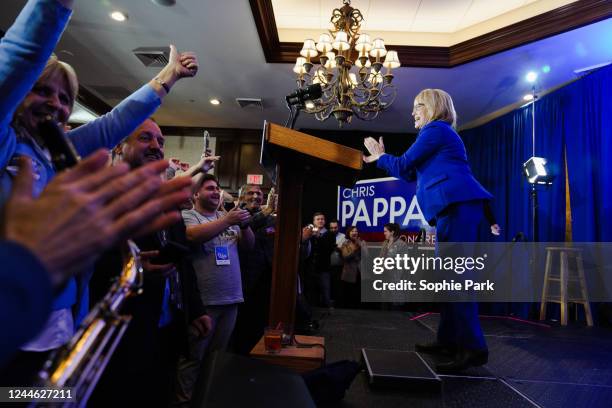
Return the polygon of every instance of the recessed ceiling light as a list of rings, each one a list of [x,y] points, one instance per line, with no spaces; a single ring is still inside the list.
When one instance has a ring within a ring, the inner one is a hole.
[[[221,101],[219,99],[213,98],[211,100],[210,98],[210,103],[214,105],[220,105],[221,103]]]
[[[127,14],[124,13],[120,11],[113,11],[110,15],[110,17],[114,20],[119,22],[123,22],[127,20],[128,18]]]
[[[176,0],[152,0],[152,2],[159,5],[168,7],[173,6],[176,4]]]
[[[533,94],[526,94],[525,96],[524,94],[523,100],[527,101],[531,101],[533,98]]]

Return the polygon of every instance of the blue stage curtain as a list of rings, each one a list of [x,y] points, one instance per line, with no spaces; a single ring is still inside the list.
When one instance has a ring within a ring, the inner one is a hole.
[[[522,166],[532,155],[532,106],[528,105],[500,117],[481,126],[460,132],[466,147],[471,167],[475,176],[494,197],[491,204],[497,223],[502,227],[502,235],[499,239],[491,235],[488,226],[483,227],[480,237],[482,241],[509,241],[521,231],[531,241],[531,221],[530,187],[523,175]],[[552,187],[538,188],[539,212],[539,238],[540,242],[551,241],[563,241],[565,228],[565,181],[563,153],[563,133],[562,124],[559,118],[562,114],[562,103],[550,94],[536,102],[536,155],[547,158],[549,166],[557,176]]]
[[[564,241],[565,221],[565,169],[564,148],[566,149],[571,203],[573,240],[578,241],[612,241],[612,174],[612,65],[592,73],[537,100],[536,105],[536,155],[548,159],[549,168],[557,175],[552,187],[539,190],[539,241]],[[520,230],[530,237],[531,223],[529,188],[522,174],[522,163],[532,156],[531,129],[531,103],[478,127],[461,132],[475,176],[495,197],[492,203],[497,220],[504,230],[502,239],[509,240]]]
[[[536,156],[546,157],[549,167],[557,175],[552,187],[539,191],[539,241],[544,242],[565,241],[565,152],[567,162],[572,218],[573,241],[612,241],[612,152],[612,65],[594,72],[537,100],[536,105]],[[503,230],[502,240],[510,240],[519,230],[531,237],[531,216],[528,186],[522,174],[522,163],[532,155],[531,130],[531,104],[478,127],[461,132],[475,176],[495,197],[492,203],[494,213]],[[525,317],[526,305],[515,304],[505,308],[499,305],[490,305],[493,309],[510,311]],[[487,228],[483,228],[481,238],[488,241],[493,239]]]
[[[565,132],[572,217],[572,232],[574,241],[598,241],[607,242],[612,241],[612,66],[607,66],[557,91],[562,94],[565,104],[563,123]]]

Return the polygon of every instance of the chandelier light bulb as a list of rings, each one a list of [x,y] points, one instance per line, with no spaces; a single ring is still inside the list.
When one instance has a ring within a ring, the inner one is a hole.
[[[325,65],[325,68],[329,69],[333,69],[336,68],[336,64],[335,57],[336,59],[335,53],[330,51],[331,52],[327,52],[326,57],[327,55],[328,60]]]
[[[306,71],[303,65],[306,63],[306,58],[302,57],[298,57],[296,60],[296,63],[293,69],[293,71],[297,74],[302,74],[306,73]]]
[[[301,55],[306,58],[310,58],[315,57],[319,54],[318,53],[315,47],[315,43],[314,40],[310,39],[306,39],[304,42],[302,50],[300,51],[300,55]]]
[[[370,56],[378,58],[380,57],[384,57],[385,56],[387,52],[384,44],[384,40],[381,38],[376,38],[373,43],[373,47],[370,51]]]
[[[393,51],[391,50],[387,52],[387,53],[383,66],[389,69],[392,69],[397,68],[401,66],[401,64],[398,57],[397,51]]]
[[[361,33],[363,34],[360,34],[358,39],[355,45],[355,50],[359,52],[360,54],[369,52],[371,50],[372,46],[369,35],[365,33]]]
[[[328,34],[324,33],[320,35],[319,40],[316,46],[316,49],[323,54],[325,54],[331,51],[332,49],[331,36]]]
[[[341,52],[344,51],[348,50],[350,46],[348,40],[348,36],[346,32],[342,31],[338,31],[332,44],[333,48]]]

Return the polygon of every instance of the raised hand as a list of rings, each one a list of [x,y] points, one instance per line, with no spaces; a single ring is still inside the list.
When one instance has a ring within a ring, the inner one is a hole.
[[[367,163],[373,162],[379,159],[385,152],[384,145],[382,136],[380,137],[378,143],[373,137],[369,137],[364,140],[364,145],[368,151],[370,155],[368,156],[363,155],[363,161]]]
[[[149,82],[150,86],[157,92],[160,97],[166,96],[166,94],[175,83],[182,78],[191,77],[196,76],[198,69],[198,63],[196,54],[192,52],[187,52],[179,53],[174,45],[170,45],[170,49],[169,62],[160,72],[156,77]]]
[[[180,220],[179,211],[163,212],[175,208],[190,196],[191,179],[179,178],[162,184],[160,174],[169,164],[165,161],[153,162],[131,172],[126,163],[107,168],[108,152],[100,149],[71,169],[60,174],[52,180],[37,199],[33,198],[31,161],[22,158],[19,172],[15,180],[10,197],[5,206],[2,238],[20,243],[34,253],[48,269],[54,284],[58,285],[71,274],[79,271],[104,250],[134,234],[145,233],[167,227]]]
[[[302,228],[302,241],[304,242],[310,239],[313,235],[313,230],[309,226]]]
[[[174,45],[170,45],[170,51],[169,62],[168,66],[172,67],[175,73],[177,79],[188,77],[193,77],[197,74],[198,68],[198,63],[196,54],[193,52],[187,52],[179,53]]]
[[[491,233],[496,236],[499,236],[501,233],[501,228],[498,224],[494,224],[490,226]]]
[[[198,162],[197,166],[201,172],[205,173],[214,168],[215,162],[219,160],[221,156],[214,156],[206,155],[208,156],[203,156],[199,162]]]

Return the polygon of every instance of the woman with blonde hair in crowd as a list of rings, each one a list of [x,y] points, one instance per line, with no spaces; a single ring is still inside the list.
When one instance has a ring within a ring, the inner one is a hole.
[[[437,242],[477,242],[478,225],[483,217],[484,202],[493,198],[474,177],[469,166],[465,146],[456,131],[456,114],[452,99],[448,93],[439,89],[424,89],[415,97],[412,115],[419,133],[413,145],[400,157],[386,154],[382,138],[377,141],[372,138],[365,139],[364,143],[370,155],[363,158],[366,163],[377,162],[378,167],[387,171],[390,175],[410,181],[417,179],[417,198],[426,219],[430,225],[435,225]],[[488,351],[478,317],[478,308],[476,302],[442,303],[436,342],[415,345],[417,351],[434,354],[453,354],[453,359],[450,363],[437,365],[438,372],[453,372],[463,370],[471,366],[479,366],[488,362]]]

